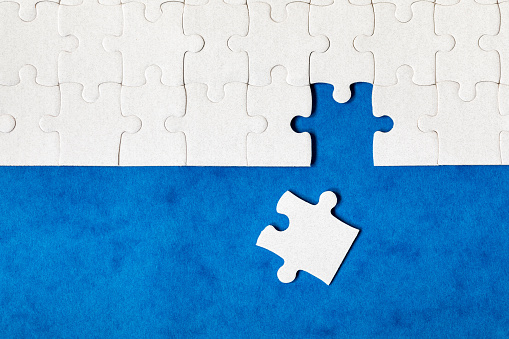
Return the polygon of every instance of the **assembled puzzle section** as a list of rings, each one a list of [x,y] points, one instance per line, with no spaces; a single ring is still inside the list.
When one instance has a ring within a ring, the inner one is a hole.
[[[351,84],[358,82],[373,83],[373,115],[392,117],[395,127],[387,133],[376,132],[373,142],[374,164],[382,166],[468,164],[506,164],[509,160],[509,131],[504,118],[508,115],[509,57],[509,4],[493,0],[446,0],[430,1],[396,0],[313,0],[299,2],[266,0],[192,0],[186,1],[118,0],[0,1],[0,139],[2,143],[0,165],[182,166],[311,166],[312,148],[310,134],[295,132],[290,125],[295,117],[308,117],[311,113],[311,84],[328,83],[334,85],[333,99],[341,103],[349,102]],[[469,147],[471,155],[462,154]]]

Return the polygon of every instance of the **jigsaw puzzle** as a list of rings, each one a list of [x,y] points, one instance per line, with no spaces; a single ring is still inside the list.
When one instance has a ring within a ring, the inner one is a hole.
[[[0,0],[0,139],[2,143],[0,165],[82,165],[169,166],[192,165],[229,166],[310,166],[312,148],[310,135],[293,131],[291,124],[293,117],[311,115],[310,84],[329,83],[334,86],[333,98],[342,104],[350,100],[350,84],[361,82],[373,83],[373,114],[390,116],[394,122],[394,129],[387,133],[376,132],[373,141],[373,164],[383,166],[467,164],[507,164],[509,160],[509,130],[504,121],[508,114],[509,58],[509,2],[493,0],[307,0],[296,2],[289,0],[60,0]]]
[[[302,200],[288,190],[280,199],[277,205],[277,212],[288,216],[290,223],[289,228],[283,231],[278,231],[272,226],[267,226],[261,233],[256,244],[261,247],[273,252],[284,259],[284,265],[278,270],[277,275],[280,281],[284,283],[290,283],[295,279],[298,271],[303,270],[313,275],[329,285],[332,281],[358,234],[359,230],[344,223],[332,215],[331,210],[337,205],[337,196],[332,192],[328,191],[321,194],[318,204],[314,205]]]

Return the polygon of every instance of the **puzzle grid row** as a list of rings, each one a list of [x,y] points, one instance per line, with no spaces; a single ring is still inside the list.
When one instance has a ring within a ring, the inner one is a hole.
[[[375,116],[388,115],[394,120],[394,127],[389,133],[377,133],[374,138],[374,165],[498,164],[508,162],[505,119],[509,68],[509,49],[505,41],[509,25],[509,3],[490,0],[441,0],[436,3],[426,1],[398,0],[380,2],[363,0],[314,0],[310,3],[285,1],[191,0],[185,2],[96,0],[62,0],[58,3],[22,0],[16,2],[0,2],[0,43],[3,48],[0,63],[0,163],[6,165],[155,165],[309,166],[311,157],[311,137],[306,133],[296,133],[289,127],[293,117],[311,115],[310,84],[322,82],[334,84],[334,99],[342,104],[350,99],[350,84],[357,82],[374,83],[373,107]]]

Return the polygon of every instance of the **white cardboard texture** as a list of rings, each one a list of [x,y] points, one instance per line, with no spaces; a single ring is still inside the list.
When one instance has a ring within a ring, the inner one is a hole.
[[[248,83],[248,57],[245,52],[233,53],[228,46],[228,39],[234,35],[247,36],[249,22],[248,9],[247,5],[236,5],[228,4],[221,0],[209,0],[206,5],[193,6],[186,4],[184,11],[184,34],[189,35],[198,34],[207,42],[203,49],[197,53],[187,53],[184,60],[185,76],[185,83],[203,83],[208,85],[208,96],[211,101],[218,102],[224,98],[224,84],[231,82]]]
[[[182,117],[168,117],[165,125],[169,132],[184,132],[187,146],[187,165],[196,166],[247,166],[247,147],[246,142],[248,133],[252,132],[259,133],[263,132],[267,126],[266,120],[260,116],[250,117],[247,113],[247,84],[237,83],[230,83],[225,85],[225,98],[219,103],[211,102],[207,96],[207,86],[203,84],[186,84],[187,98],[186,114]]]
[[[501,19],[499,32],[496,36],[486,35],[482,36],[479,41],[479,45],[483,50],[488,51],[496,50],[498,52],[500,60],[500,83],[503,84],[509,85],[509,12],[509,3],[505,2],[498,5],[501,13]]]
[[[79,84],[60,84],[61,94],[61,110],[58,116],[45,115],[39,123],[44,132],[58,132],[60,139],[60,156],[59,165],[98,166],[115,166],[119,164],[119,154],[121,135],[125,132],[136,133],[141,127],[141,121],[135,117],[123,117],[120,107],[120,84],[106,83],[99,86],[100,95],[97,101],[92,103],[87,102],[82,99],[83,86]]]
[[[120,150],[120,165],[127,166],[184,166],[186,161],[186,147],[185,136],[180,133],[170,133],[165,127],[165,121],[169,116],[179,117],[185,115],[186,93],[184,86],[169,87],[161,83],[162,70],[156,66],[151,66],[146,71],[146,84],[141,87],[134,87],[122,86],[121,103],[122,114],[126,116],[137,116],[141,121],[141,129],[134,134],[128,133],[123,133]]]
[[[492,165],[501,164],[500,135],[502,130],[509,130],[509,116],[500,114],[498,104],[498,84],[489,82],[481,82],[476,85],[477,96],[473,101],[465,102],[458,96],[460,84],[453,82],[443,82],[437,84],[438,90],[438,114],[433,117],[426,116],[419,119],[419,128],[425,132],[437,131],[439,140],[439,165]]]
[[[436,83],[435,53],[440,50],[450,50],[454,45],[454,39],[448,35],[440,37],[435,34],[433,16],[434,4],[426,1],[420,1],[412,4],[413,16],[411,20],[405,23],[399,22],[395,16],[395,5],[387,3],[374,4],[375,18],[375,28],[373,36],[360,36],[355,39],[354,44],[355,48],[362,52],[373,51],[375,63],[375,73],[374,84],[384,86],[397,84],[396,71],[400,66],[406,64],[412,67],[414,71],[413,81],[419,85],[431,85]]]
[[[122,60],[120,54],[107,53],[102,44],[105,35],[120,35],[122,31],[122,9],[120,2],[116,3],[115,0],[110,0],[115,5],[104,5],[95,0],[84,0],[80,3],[76,0],[62,0],[59,9],[59,32],[62,36],[73,35],[79,40],[79,47],[71,53],[62,53],[59,58],[58,73],[60,83],[79,83],[84,86],[83,97],[86,101],[96,101],[99,96],[99,85],[106,82],[122,83]]]
[[[436,133],[423,133],[418,127],[418,119],[425,115],[433,116],[437,114],[437,89],[435,85],[425,86],[419,86],[412,82],[413,69],[406,65],[399,68],[397,73],[398,81],[397,85],[386,87],[375,85],[373,89],[373,115],[379,117],[387,115],[393,120],[394,126],[388,133],[378,132],[374,133],[373,149],[374,166],[411,166],[438,165],[438,137]]]
[[[176,2],[169,2],[162,5],[162,14],[156,22],[148,22],[144,15],[144,4],[131,2],[123,5],[124,19],[124,27],[122,37],[105,37],[104,42],[105,49],[112,52],[120,51],[123,59],[123,85],[130,86],[142,86],[145,82],[145,70],[152,65],[158,65],[162,70],[163,74],[161,80],[163,84],[171,86],[179,86],[184,84],[183,79],[184,55],[187,51],[198,52],[203,46],[203,39],[198,35],[188,36],[184,35],[182,19],[184,4]]]
[[[296,1],[294,0],[247,0],[248,7],[255,3],[259,3],[259,2],[268,4],[271,8],[270,14],[273,21],[280,22],[284,21],[287,17],[287,13],[286,9],[287,5]],[[327,6],[332,4],[335,0],[303,0],[298,2],[320,6]]]
[[[291,127],[291,121],[297,116],[310,117],[312,108],[312,100],[310,86],[297,87],[289,85],[286,81],[287,71],[281,66],[277,66],[271,71],[272,84],[263,87],[249,86],[247,99],[248,115],[253,116],[263,116],[267,121],[267,129],[261,134],[249,133],[247,139],[247,157],[249,166],[310,166],[312,153],[311,136],[307,133],[296,133]]]
[[[309,14],[309,31],[312,36],[324,35],[328,37],[330,42],[328,50],[323,53],[312,53],[310,59],[310,83],[329,83],[334,85],[333,97],[337,102],[344,103],[351,98],[350,85],[357,82],[364,82],[373,83],[374,73],[374,62],[372,53],[359,53],[352,44],[357,35],[372,35],[374,27],[374,14],[372,6],[359,6],[353,5],[347,0],[336,0],[331,6],[311,6]]]
[[[265,3],[254,3],[249,6],[250,25],[247,37],[232,36],[227,43],[233,51],[247,51],[249,59],[249,84],[257,86],[265,86],[271,83],[270,70],[277,65],[283,65],[288,70],[287,83],[296,86],[304,86],[309,84],[309,59],[312,52],[325,52],[328,47],[328,39],[324,36],[310,37],[308,23],[309,4],[294,2],[287,5],[286,9],[288,14],[285,21],[279,23],[272,20],[270,16],[271,7]]]
[[[9,2],[0,2],[0,46],[2,46],[2,57],[0,61],[0,85],[6,85],[13,86],[20,82],[19,71],[25,64],[32,64],[37,70],[37,82],[42,85],[49,86],[58,85],[58,56],[61,51],[71,51],[79,45],[76,37],[62,37],[58,31],[58,13],[59,5],[52,2],[41,2],[36,5],[37,16],[33,21],[27,22],[21,20],[18,15],[19,6],[15,3]]]
[[[277,205],[277,212],[288,216],[290,223],[289,227],[283,231],[278,231],[272,226],[267,226],[261,233],[257,241],[256,245],[273,252],[284,259],[284,264],[278,271],[277,276],[282,283],[290,283],[295,279],[297,271],[302,270],[307,272],[320,279],[329,286],[358,234],[359,230],[352,227],[335,218],[331,213],[337,202],[337,196],[332,192],[325,192],[321,194],[318,205],[308,204],[287,190],[280,199]]]
[[[24,66],[20,72],[21,82],[14,86],[0,86],[0,139],[0,165],[58,165],[59,147],[58,133],[44,133],[39,126],[40,119],[46,114],[58,115],[60,104],[60,92],[58,86],[45,87],[36,83],[36,69],[32,66]]]
[[[494,51],[486,52],[479,47],[479,40],[482,35],[497,35],[500,25],[500,12],[497,4],[487,5],[480,4],[473,0],[462,0],[457,4],[450,6],[437,5],[435,12],[435,24],[438,35],[451,34],[455,40],[455,47],[449,52],[438,52],[436,56],[437,64],[437,81],[453,81],[460,84],[459,97],[466,102],[474,99],[476,95],[475,89],[478,82],[487,81],[498,83],[500,78],[500,65],[498,53]]]

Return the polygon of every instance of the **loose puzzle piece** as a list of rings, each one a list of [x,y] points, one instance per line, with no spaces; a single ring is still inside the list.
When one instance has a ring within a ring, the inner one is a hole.
[[[325,52],[328,47],[328,39],[324,36],[310,37],[308,24],[309,4],[294,2],[286,6],[288,14],[286,20],[280,23],[273,21],[270,16],[271,7],[265,3],[254,3],[249,6],[250,25],[247,37],[235,36],[231,37],[228,43],[230,48],[234,51],[247,51],[249,58],[249,84],[257,86],[269,85],[271,81],[270,72],[275,65],[283,65],[288,71],[287,83],[296,86],[304,86],[309,84],[309,59],[312,52]]]
[[[405,23],[399,22],[395,16],[395,5],[386,3],[374,4],[375,18],[375,30],[372,36],[360,36],[355,39],[354,44],[355,48],[362,52],[373,51],[375,61],[375,75],[374,84],[384,86],[397,84],[396,71],[400,66],[406,64],[412,67],[414,71],[413,81],[419,85],[430,85],[435,84],[435,54],[440,50],[449,50],[455,45],[452,37],[440,37],[435,34],[433,16],[434,4],[426,1],[420,1],[412,4],[413,15],[412,19]]]
[[[61,94],[61,110],[58,116],[47,115],[42,118],[40,125],[44,132],[58,132],[60,139],[60,165],[97,166],[114,166],[119,164],[119,153],[121,137],[123,132],[136,133],[141,127],[141,121],[134,116],[126,117],[122,115],[120,103],[120,84],[108,83],[99,85],[100,96],[96,102],[90,103],[83,100],[82,96],[83,86],[79,84],[60,84]]]
[[[221,101],[224,96],[224,84],[231,82],[248,82],[248,57],[245,52],[235,53],[228,48],[228,39],[234,35],[247,35],[249,22],[248,7],[244,5],[236,5],[228,4],[221,0],[209,0],[206,5],[193,6],[186,4],[184,11],[184,34],[189,35],[198,34],[207,42],[203,49],[197,53],[187,53],[184,60],[185,78],[185,83],[205,83],[208,87],[208,93],[209,99],[215,102]]]
[[[284,265],[279,269],[277,274],[280,281],[288,284],[294,280],[298,271],[303,270],[322,280],[328,285],[330,284],[360,231],[344,223],[332,215],[331,211],[337,203],[337,196],[332,192],[328,191],[321,194],[318,205],[309,204],[288,191],[280,198],[277,207],[277,212],[288,216],[290,223],[289,227],[283,231],[278,231],[272,226],[267,226],[261,233],[257,241],[257,246],[264,248],[276,254],[284,259]]]
[[[42,85],[51,86],[58,85],[58,56],[61,51],[69,51],[77,47],[78,41],[72,37],[62,37],[58,31],[58,4],[51,2],[39,2],[36,6],[37,17],[32,21],[28,22],[22,21],[18,15],[19,4],[11,2],[0,2],[0,46],[2,46],[0,64],[0,85],[13,86],[20,82],[19,71],[25,64],[32,64],[37,70],[37,82]]]
[[[247,85],[240,83],[230,83],[225,85],[225,97],[220,103],[211,102],[207,96],[207,86],[203,84],[192,84],[186,85],[187,97],[187,105],[185,117],[169,117],[166,121],[166,128],[171,132],[184,132],[187,146],[187,165],[196,166],[247,166],[247,149],[246,140],[249,132],[261,133],[266,129],[267,123],[265,119],[259,116],[255,117],[248,116],[246,109]]]
[[[46,114],[58,114],[60,103],[60,92],[58,86],[42,86],[36,83],[36,69],[32,66],[24,66],[20,72],[21,82],[14,86],[0,86],[0,132],[0,165],[58,165],[59,145],[58,133],[44,133],[39,126],[40,119]]]
[[[281,66],[277,66],[272,71],[272,84],[263,87],[249,86],[247,99],[248,107],[248,115],[253,116],[263,116],[267,121],[267,129],[261,134],[250,133],[247,138],[247,157],[249,166],[310,166],[312,153],[311,136],[307,133],[296,133],[291,127],[291,120],[297,116],[310,117],[312,108],[312,100],[310,86],[297,87],[289,85],[286,81],[287,71]]]
[[[97,0],[82,0],[81,4],[78,0],[61,0],[59,12],[59,31],[62,36],[72,35],[78,38],[79,46],[77,50],[71,53],[61,53],[59,60],[59,77],[60,83],[78,83],[84,85],[83,98],[87,101],[96,101],[99,95],[99,85],[107,82],[122,83],[122,60],[120,54],[107,53],[102,44],[105,35],[120,35],[122,31],[122,8],[119,1],[117,4],[114,0],[109,0],[113,5],[100,4]]]
[[[374,62],[372,53],[359,53],[352,44],[357,35],[372,35],[374,27],[374,14],[372,6],[359,6],[353,5],[347,0],[336,0],[331,6],[311,6],[309,14],[309,33],[314,36],[323,35],[329,37],[330,45],[326,53],[312,53],[310,60],[310,83],[329,83],[334,85],[333,97],[337,102],[344,103],[350,99],[350,85],[357,82],[365,82],[372,83],[374,76]]]
[[[438,88],[438,114],[432,117],[426,116],[419,119],[419,128],[424,132],[437,131],[439,140],[439,165],[490,165],[501,164],[500,135],[502,131],[509,130],[509,115],[501,115],[498,106],[498,84],[489,82],[478,83],[476,87],[477,95],[473,101],[465,102],[459,97],[458,92],[460,84],[452,82],[442,82],[437,84]]]
[[[509,85],[509,43],[508,45],[509,37],[509,3],[503,2],[498,5],[501,15],[501,20],[499,32],[496,36],[486,35],[482,36],[479,41],[479,45],[483,50],[488,51],[497,50],[500,60],[500,83]]]
[[[375,132],[373,143],[373,154],[375,166],[411,166],[438,165],[438,139],[436,133],[423,133],[418,127],[418,119],[426,115],[433,116],[437,114],[437,89],[435,85],[425,86],[418,86],[412,81],[413,71],[410,66],[402,66],[397,73],[398,81],[397,85],[387,87],[375,85],[373,89],[373,114],[377,117],[387,115],[394,121],[394,127],[387,133]]]
[[[136,134],[123,133],[120,151],[120,165],[129,166],[184,166],[186,161],[186,144],[184,135],[180,133],[170,133],[165,127],[165,120],[171,116],[179,117],[185,115],[186,93],[184,86],[171,87],[161,84],[162,71],[156,66],[152,66],[147,69],[146,74],[147,81],[145,85],[140,87],[134,87],[122,86],[121,103],[122,113],[126,116],[136,116],[141,119],[142,127]]]
[[[462,0],[457,4],[450,6],[436,5],[435,20],[436,30],[439,35],[450,34],[455,38],[455,47],[449,52],[438,52],[436,56],[437,64],[437,81],[453,81],[460,84],[459,97],[466,102],[474,99],[476,95],[475,91],[477,82],[490,81],[498,83],[500,78],[500,63],[497,51],[487,52],[480,48],[479,41],[482,35],[497,35],[500,25],[500,12],[497,4],[487,5],[480,4],[474,0]]]
[[[123,59],[123,85],[130,86],[142,86],[145,81],[145,70],[152,65],[158,65],[162,70],[163,74],[161,80],[163,84],[171,86],[179,86],[184,84],[183,79],[184,55],[187,51],[198,52],[203,46],[203,39],[197,35],[189,36],[184,35],[182,19],[184,4],[176,2],[169,2],[162,5],[162,16],[155,22],[148,22],[144,15],[144,4],[132,2],[123,5],[124,17],[124,29],[121,37],[105,37],[104,44],[106,50],[114,52],[120,51]]]

